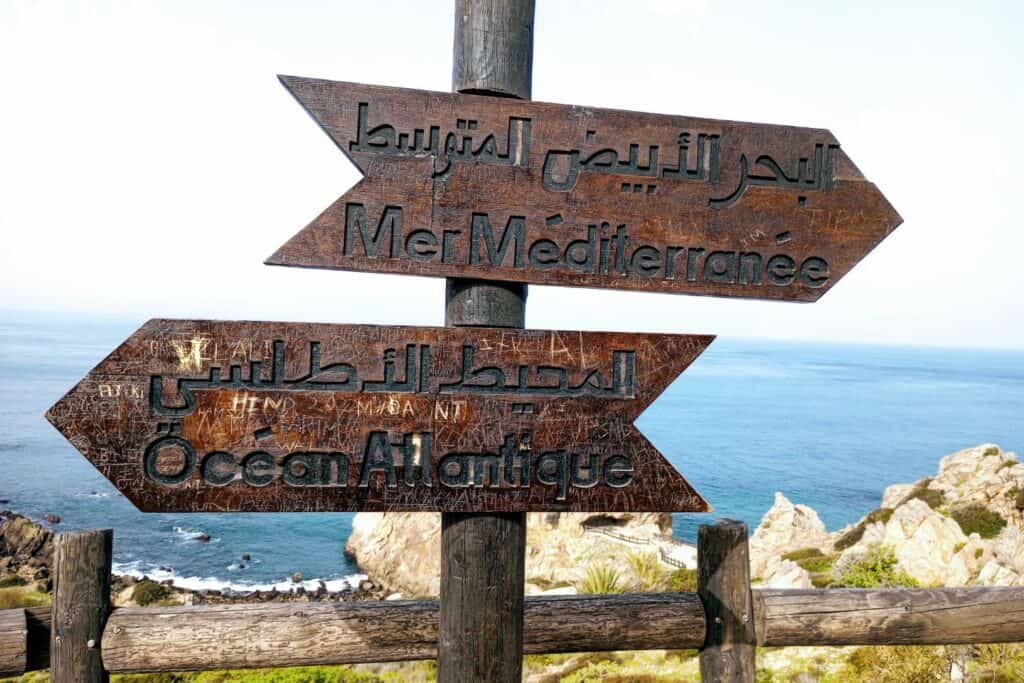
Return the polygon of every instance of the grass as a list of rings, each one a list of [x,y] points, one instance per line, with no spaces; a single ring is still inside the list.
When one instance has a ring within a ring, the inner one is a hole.
[[[784,554],[781,559],[793,561],[809,573],[811,582],[815,587],[822,588],[831,585],[833,578],[833,568],[835,556],[827,555],[817,548],[804,548]]]
[[[695,592],[697,589],[697,569],[678,568],[670,573],[668,585],[670,590],[678,592]]]
[[[626,557],[628,563],[635,576],[635,589],[642,592],[655,592],[664,590],[669,586],[670,573],[663,568],[657,554],[652,552],[629,552]]]
[[[978,533],[981,538],[988,539],[994,538],[1005,527],[1007,522],[1002,516],[980,504],[973,504],[950,511],[951,516],[960,526],[962,531],[968,536],[973,533]]]
[[[618,570],[605,564],[598,564],[588,566],[584,580],[576,587],[580,593],[593,594],[602,594],[621,593],[624,589],[621,581],[622,577]]]
[[[862,557],[856,559],[846,566],[834,582],[834,587],[867,588],[896,587],[915,587],[919,586],[918,582],[904,572],[896,569],[897,560],[892,546],[872,546]]]
[[[50,595],[36,590],[34,586],[11,586],[13,587],[0,588],[0,609],[7,609],[42,606],[50,604]]]

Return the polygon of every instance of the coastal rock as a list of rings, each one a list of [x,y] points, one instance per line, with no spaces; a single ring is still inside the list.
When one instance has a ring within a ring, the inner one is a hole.
[[[1005,519],[1020,524],[1023,520],[1024,494],[1018,495],[1024,488],[1024,466],[1018,462],[1015,453],[1002,451],[998,445],[985,444],[948,455],[941,459],[936,477],[931,480],[928,487],[942,492],[948,509],[952,509],[972,504],[979,504],[998,513]]]
[[[200,542],[206,543],[211,541],[210,535],[206,533],[200,533],[193,536],[193,540]]]
[[[758,585],[765,588],[794,589],[809,589],[814,587],[809,572],[804,569],[794,562],[777,556],[772,556],[765,564],[761,580]]]
[[[42,517],[43,520],[49,524],[58,524],[61,522],[61,518],[59,515],[51,514],[44,514]]]
[[[618,572],[623,589],[634,586],[638,580],[630,557],[652,555],[640,559],[657,563],[662,544],[671,552],[680,552],[671,541],[671,515],[662,513],[528,513],[527,518],[527,551],[526,572],[527,592],[536,593],[575,586],[585,580],[588,569],[597,564],[608,566]],[[353,522],[353,530],[345,550],[376,585],[407,596],[432,597],[440,593],[440,516],[421,513],[358,513]]]
[[[884,491],[880,507],[883,508],[894,509],[904,502],[908,495],[912,493],[918,485],[923,483],[923,480],[912,484],[894,484],[887,487]]]
[[[780,492],[776,492],[774,503],[765,515],[750,540],[751,573],[753,577],[765,578],[768,562],[773,557],[797,550],[809,548],[824,549],[830,545],[830,538],[822,521],[812,508],[801,504],[794,505]]]
[[[53,532],[28,518],[10,511],[2,511],[0,515],[0,555],[6,559],[5,570],[23,574],[23,578],[29,579],[39,567],[49,567],[53,553]]]
[[[896,508],[887,523],[877,522],[866,526],[863,536],[856,544],[843,551],[838,564],[844,565],[854,557],[863,555],[871,546],[880,545],[892,546],[900,569],[924,586],[942,585],[953,586],[964,586],[970,578],[965,562],[961,561],[954,562],[954,557],[967,543],[968,539],[955,521],[934,511],[922,500],[914,498]]]

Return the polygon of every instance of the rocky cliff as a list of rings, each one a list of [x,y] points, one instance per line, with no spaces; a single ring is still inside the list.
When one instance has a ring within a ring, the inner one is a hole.
[[[921,586],[1024,585],[1024,468],[1013,453],[1003,452],[999,447],[988,443],[941,458],[937,475],[911,483],[890,485],[883,493],[880,506],[852,525],[829,533],[812,508],[793,504],[780,492],[751,539],[751,572],[761,584],[776,587],[807,587],[813,585],[841,585],[844,573],[861,559],[881,549],[893,558],[893,571]]]
[[[526,581],[528,593],[573,593],[585,579],[589,567],[602,566],[612,569],[624,587],[636,581],[637,565],[630,558],[639,554],[660,557],[663,553],[678,562],[692,565],[692,550],[671,541],[671,515],[659,513],[575,513],[557,514],[529,513],[528,517]],[[374,581],[405,597],[438,596],[440,587],[440,515],[419,513],[357,513],[346,549],[362,570]]]

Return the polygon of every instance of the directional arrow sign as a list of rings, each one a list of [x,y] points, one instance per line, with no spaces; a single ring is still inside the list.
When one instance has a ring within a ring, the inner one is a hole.
[[[46,417],[120,490],[143,511],[618,511],[707,511],[708,504],[631,423],[713,340],[707,336],[544,331],[479,328],[434,328],[241,322],[153,320],[144,325],[50,409]]]
[[[827,130],[721,121],[287,77],[282,82],[366,177],[269,258],[267,264],[437,276],[457,276],[548,284],[814,302],[902,222],[900,217],[874,185],[866,180]]]

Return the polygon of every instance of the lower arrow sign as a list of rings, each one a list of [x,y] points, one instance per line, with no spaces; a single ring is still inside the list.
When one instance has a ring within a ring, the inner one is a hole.
[[[519,330],[484,328],[441,328],[241,322],[153,320],[144,325],[47,412],[48,419],[137,507],[145,511],[708,511],[710,506],[633,425],[633,421],[714,339],[708,336]]]

